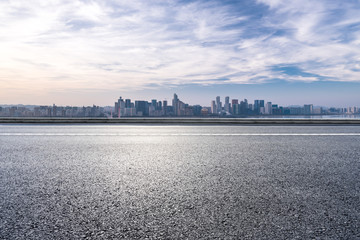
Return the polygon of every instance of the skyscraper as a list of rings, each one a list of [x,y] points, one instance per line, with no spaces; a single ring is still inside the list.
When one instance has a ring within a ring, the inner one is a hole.
[[[162,103],[163,102],[159,101],[158,100],[156,110],[161,111],[162,109]]]
[[[227,96],[225,97],[225,101],[224,110],[227,112],[231,112],[230,108],[231,109],[230,107],[229,96]]]
[[[220,100],[220,96],[217,96],[216,99],[216,112],[218,113],[222,111],[222,104]]]
[[[135,101],[135,105],[136,111],[138,116],[148,116],[149,112],[147,111],[149,110],[147,101]]]
[[[125,108],[131,108],[131,100],[129,99],[125,99]]]
[[[271,115],[272,113],[272,102],[267,102],[265,106],[265,114]]]
[[[248,104],[246,99],[243,100],[245,101],[241,101],[239,106],[240,110],[239,108],[239,114],[243,114],[244,115],[248,113]]]
[[[115,116],[119,117],[124,116],[125,107],[125,103],[121,96],[120,97],[116,103],[115,101]]]
[[[265,107],[264,102],[265,104],[264,100],[260,100],[259,107],[262,108],[260,107]]]
[[[173,111],[175,116],[178,116],[179,114],[179,100],[177,94],[174,94],[173,100],[172,101]]]
[[[304,114],[307,115],[313,114],[313,105],[311,104],[307,104],[309,105],[304,105]]]
[[[151,102],[151,104],[155,109],[157,105],[157,100],[156,99],[152,99]]]
[[[212,114],[216,114],[217,112],[217,108],[216,103],[217,102],[213,101],[211,103],[211,112]]]
[[[164,115],[166,116],[168,114],[167,107],[167,100],[164,100],[163,103],[163,107]]]
[[[254,100],[254,106],[253,104],[254,108],[254,111],[257,115],[259,113],[260,105],[260,100]]]

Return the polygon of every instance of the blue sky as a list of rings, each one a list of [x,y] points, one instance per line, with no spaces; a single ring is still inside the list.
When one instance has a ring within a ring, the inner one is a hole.
[[[0,103],[91,105],[110,105],[120,96],[139,99],[170,99],[174,91],[186,102],[207,105],[217,95],[235,98],[247,98],[251,101],[260,98],[286,105],[310,103],[332,106],[360,106],[360,0],[295,0],[189,1],[132,0],[127,1],[55,0],[51,1],[31,0],[27,1],[13,0],[2,0],[0,6]]]

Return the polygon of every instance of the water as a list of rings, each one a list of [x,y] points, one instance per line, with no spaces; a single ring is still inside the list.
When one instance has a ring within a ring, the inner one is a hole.
[[[53,239],[86,238],[90,239],[109,238],[142,238],[157,239],[172,238],[209,239],[213,238],[242,239],[310,239],[314,238],[353,239],[360,237],[359,223],[360,217],[359,197],[360,189],[360,126],[213,126],[113,125],[0,125],[0,239]]]

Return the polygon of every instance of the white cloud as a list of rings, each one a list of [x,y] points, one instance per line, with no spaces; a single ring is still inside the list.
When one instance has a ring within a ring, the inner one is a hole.
[[[312,73],[327,77],[332,80],[345,81],[360,81],[359,72],[353,71],[345,67],[356,61],[360,55],[360,46],[351,41],[346,39],[356,36],[360,29],[359,26],[358,16],[354,16],[354,8],[359,10],[359,6],[350,2],[318,1],[275,1],[259,0],[259,2],[266,4],[273,10],[267,18],[268,22],[266,24],[268,27],[288,30],[290,33],[280,39],[282,44],[279,46],[275,43],[270,44],[281,51],[273,56],[279,64],[296,64],[306,72]],[[276,51],[267,48],[261,50],[271,54]],[[353,29],[348,27],[357,23],[358,28]],[[317,62],[316,66],[307,63],[309,62]],[[339,65],[344,66],[343,69],[338,68]],[[273,42],[273,38],[268,42]]]
[[[292,81],[317,81],[316,77],[289,76],[271,70],[273,66],[284,64],[294,64],[304,71],[340,81],[360,81],[357,64],[360,56],[359,35],[359,28],[345,30],[349,26],[358,24],[360,20],[354,13],[354,7],[351,3],[343,4],[326,1],[305,1],[257,0],[269,8],[261,19],[251,16],[251,12],[243,13],[236,12],[232,7],[209,1],[180,4],[175,2],[151,1],[58,1],[13,1],[0,1],[0,59],[1,65],[0,84],[7,89],[15,87],[29,91],[57,89],[141,89],[150,84],[216,84],[227,78],[224,82],[237,83],[264,82],[274,78]],[[336,15],[337,10],[341,12],[341,16]]]

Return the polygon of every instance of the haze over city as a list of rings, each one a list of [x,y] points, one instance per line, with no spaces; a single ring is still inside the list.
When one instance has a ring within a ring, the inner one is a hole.
[[[210,105],[210,100],[219,95],[224,97],[271,100],[283,105],[300,105],[308,103],[326,106],[357,106],[360,101],[359,93],[360,85],[360,1],[351,0],[339,1],[321,0],[317,1],[303,0],[285,1],[277,0],[227,1],[73,1],[0,1],[0,104],[13,104],[106,105],[113,105],[113,101],[120,96],[136,99],[170,99],[173,92],[177,92],[191,104]]]

